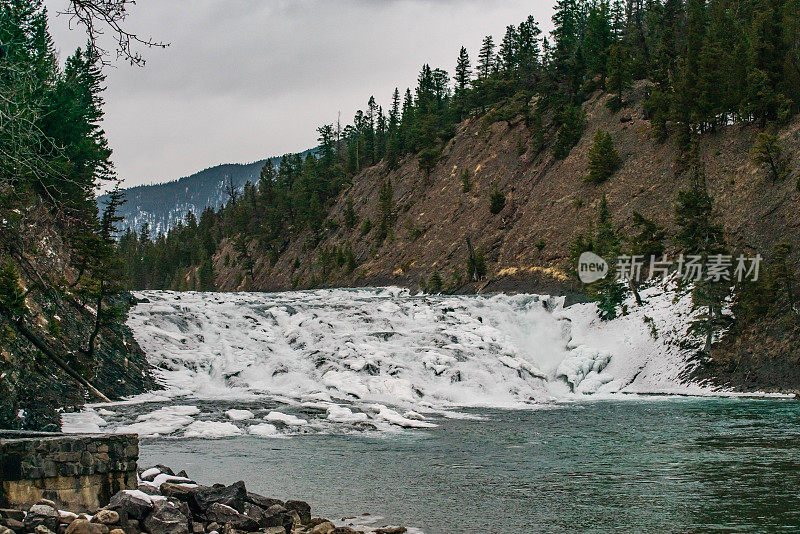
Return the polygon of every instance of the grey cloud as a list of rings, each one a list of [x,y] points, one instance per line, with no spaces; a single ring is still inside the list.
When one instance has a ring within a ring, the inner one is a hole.
[[[413,86],[419,67],[427,62],[451,71],[460,46],[466,45],[474,59],[484,34],[493,34],[499,40],[507,24],[516,24],[532,12],[544,29],[550,29],[550,0],[492,2],[488,0],[345,0],[341,1],[283,0],[270,1],[226,0],[138,0],[127,22],[133,31],[171,43],[166,50],[144,50],[149,62],[141,69],[121,64],[108,70],[105,124],[118,172],[128,185],[178,177],[217,163],[255,160],[266,155],[302,150],[314,144],[318,125],[335,121],[339,110],[347,123],[372,93],[385,106],[394,87]],[[64,17],[51,17],[51,27],[58,45],[66,54],[85,39],[78,31],[69,31]],[[46,0],[52,16],[66,0]]]

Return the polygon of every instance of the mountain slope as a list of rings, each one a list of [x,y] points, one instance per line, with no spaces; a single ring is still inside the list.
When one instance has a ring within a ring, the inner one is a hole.
[[[388,172],[383,163],[362,172],[338,199],[329,216],[329,226],[317,247],[308,248],[309,234],[296,238],[273,266],[265,256],[256,259],[252,289],[275,290],[308,286],[395,284],[415,287],[438,271],[447,289],[570,291],[574,287],[568,278],[570,246],[578,234],[587,230],[596,216],[596,206],[605,194],[617,226],[630,235],[634,210],[672,230],[676,194],[690,182],[674,142],[658,143],[650,138],[651,126],[641,106],[641,96],[648,86],[642,82],[624,109],[612,113],[605,104],[610,95],[598,92],[584,104],[588,124],[580,141],[564,160],[554,159],[548,145],[539,150],[532,148],[533,134],[521,118],[490,123],[484,118],[472,118],[462,123],[430,176],[426,178],[413,157],[406,158],[397,170]],[[702,138],[700,153],[706,169],[708,185],[732,249],[744,253],[769,253],[774,243],[788,240],[799,249],[800,197],[793,179],[772,184],[761,167],[751,161],[749,150],[758,131],[757,126],[734,125]],[[623,159],[621,169],[602,186],[586,183],[588,153],[598,128],[610,132]],[[363,220],[377,221],[380,184],[386,179],[392,180],[396,218],[391,238],[378,245],[373,230],[362,236]],[[242,273],[229,242],[216,256],[217,286],[224,291],[242,289]],[[478,285],[466,285],[467,237],[487,256],[488,277]],[[359,266],[350,274],[343,268],[325,268],[324,250],[350,243]],[[796,119],[779,132],[795,163],[797,145],[790,142],[800,136],[800,122]],[[495,188],[505,193],[505,206],[496,216],[490,212],[490,197]],[[348,199],[352,199],[360,223],[348,229],[343,223]],[[463,192],[461,173],[467,168],[471,189]]]

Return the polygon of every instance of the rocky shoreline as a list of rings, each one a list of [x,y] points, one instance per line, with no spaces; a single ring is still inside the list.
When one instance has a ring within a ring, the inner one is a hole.
[[[243,534],[247,533],[270,534],[400,534],[408,531],[403,526],[363,527],[358,525],[355,516],[337,521],[312,516],[310,505],[305,501],[270,498],[248,491],[243,480],[230,485],[218,484],[204,486],[196,483],[183,471],[176,473],[166,466],[160,465],[138,471],[138,489],[122,490],[113,495],[107,505],[92,514],[81,514],[59,509],[55,502],[43,498],[27,510],[0,509],[0,534]],[[363,522],[368,523],[369,514],[365,514]]]

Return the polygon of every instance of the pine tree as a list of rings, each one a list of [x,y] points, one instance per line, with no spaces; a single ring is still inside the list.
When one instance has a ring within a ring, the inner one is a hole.
[[[603,130],[598,130],[595,135],[593,145],[589,151],[589,172],[585,179],[594,184],[599,184],[604,182],[614,174],[621,164],[621,158],[614,145],[613,139],[609,133]]]
[[[604,259],[609,266],[614,266],[621,251],[622,239],[614,224],[606,196],[604,194],[598,207],[596,225],[586,233],[578,234],[570,247],[572,261],[575,266],[581,254],[585,252],[592,252]],[[587,286],[587,292],[598,305],[598,311],[602,320],[609,320],[616,317],[626,294],[625,286],[610,273],[607,276]]]
[[[505,206],[506,200],[505,195],[499,188],[498,184],[496,182],[493,187],[493,190],[490,196],[490,212],[494,215],[498,214],[502,211]]]
[[[456,83],[456,87],[457,91],[463,93],[468,87],[470,83],[472,74],[469,56],[466,48],[462,46],[457,61],[454,79]]]
[[[518,43],[517,58],[519,74],[519,78],[524,87],[529,88],[535,86],[539,74],[540,64],[540,51],[539,39],[541,31],[533,16],[528,16],[526,20],[520,23],[518,33]]]
[[[774,247],[774,258],[771,273],[771,277],[774,281],[774,293],[782,294],[790,310],[796,315],[800,315],[800,307],[795,299],[795,262],[790,261],[793,248],[789,242],[779,242]]]
[[[606,70],[607,74],[605,84],[607,89],[612,92],[612,96],[608,103],[609,108],[613,111],[619,110],[623,105],[623,93],[629,86],[632,78],[628,53],[626,48],[619,44],[612,44],[609,48]]]
[[[686,254],[699,256],[703,265],[707,264],[709,257],[726,254],[726,246],[722,227],[716,220],[713,210],[713,200],[707,190],[704,171],[699,163],[695,162],[692,169],[692,185],[687,189],[679,192],[676,210],[676,224],[679,229],[674,239],[676,246]],[[723,315],[722,310],[729,291],[730,282],[723,279],[716,281],[706,277],[694,282],[692,293],[693,309],[703,311],[692,323],[691,330],[705,337],[703,352],[709,353],[715,333],[729,324],[729,319]]]
[[[400,97],[398,88],[395,88],[392,97],[392,104],[389,113],[386,138],[386,152],[387,168],[394,169],[397,165],[398,160],[401,150],[400,125]]]
[[[519,53],[519,35],[514,25],[510,25],[506,27],[506,32],[500,46],[497,59],[497,67],[499,71],[508,75],[518,67]]]
[[[583,54],[586,59],[586,74],[590,77],[598,75],[602,78],[606,77],[609,52],[609,48],[612,44],[613,34],[609,12],[608,0],[601,0],[589,7],[584,38],[582,43],[583,47]]]
[[[751,150],[751,155],[752,159],[755,163],[768,166],[768,175],[774,184],[777,181],[785,179],[790,175],[791,171],[789,164],[789,159],[784,155],[782,146],[778,137],[762,132],[757,135],[756,140]]]
[[[456,83],[455,90],[455,101],[457,120],[461,120],[464,116],[467,105],[467,90],[471,82],[471,72],[470,60],[466,48],[462,46],[457,61],[454,79]]]
[[[478,58],[478,80],[486,80],[493,71],[495,58],[494,51],[495,47],[493,39],[491,35],[484,37]]]
[[[559,114],[557,118],[560,125],[553,148],[553,156],[558,159],[563,159],[567,157],[572,149],[578,142],[582,136],[585,125],[585,115],[582,109],[576,106],[566,106]]]
[[[379,192],[378,203],[378,226],[376,236],[376,241],[380,244],[391,234],[394,224],[395,219],[393,193],[392,183],[390,179],[386,179],[381,185]]]

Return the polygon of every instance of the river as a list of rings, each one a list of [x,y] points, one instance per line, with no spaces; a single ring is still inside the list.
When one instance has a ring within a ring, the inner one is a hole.
[[[62,418],[65,432],[137,432],[141,438],[141,465],[164,463],[205,483],[245,481],[250,489],[269,496],[308,500],[315,514],[339,519],[353,515],[355,523],[401,524],[429,534],[463,532],[521,533],[587,530],[605,532],[794,532],[800,530],[800,402],[776,398],[740,398],[689,380],[693,338],[685,333],[691,317],[689,298],[666,286],[642,290],[645,307],[630,305],[626,316],[603,323],[590,303],[564,307],[564,298],[534,295],[446,296],[412,295],[400,288],[350,289],[264,293],[142,292],[127,321],[155,370],[161,389],[109,405],[96,405]]]

